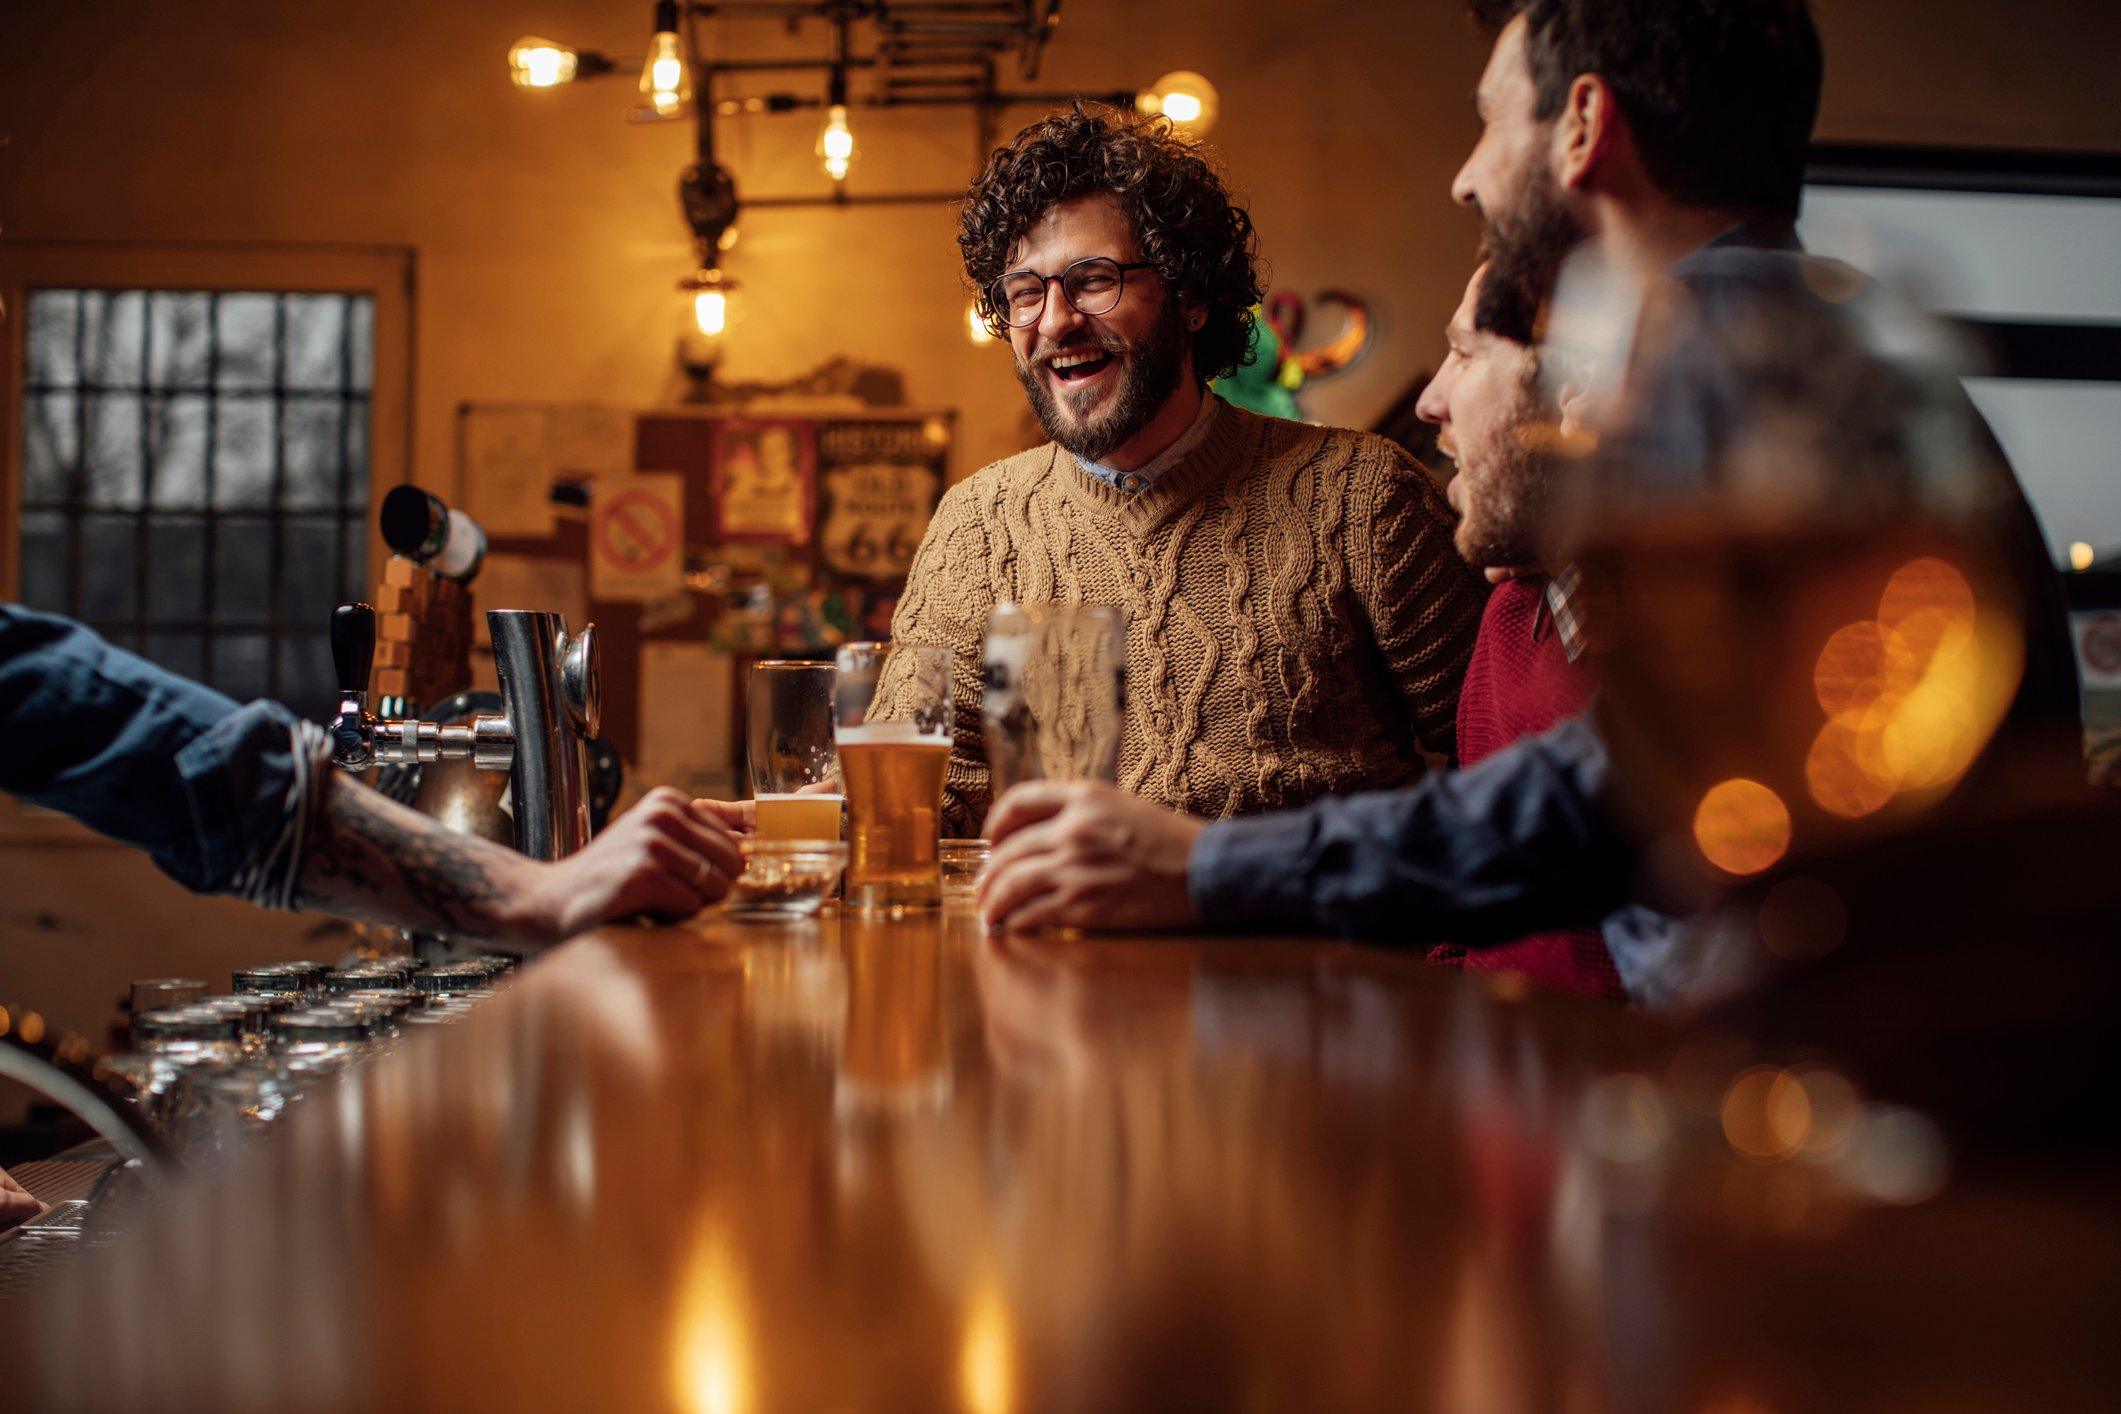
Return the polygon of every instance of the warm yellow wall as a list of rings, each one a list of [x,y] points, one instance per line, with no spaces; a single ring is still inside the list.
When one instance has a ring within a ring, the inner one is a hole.
[[[380,0],[325,5],[274,0],[4,0],[0,29],[0,228],[18,238],[378,243],[417,251],[413,465],[418,478],[447,490],[452,472],[454,408],[469,399],[653,401],[673,395],[674,283],[690,259],[672,188],[691,140],[683,127],[632,128],[620,118],[630,91],[615,80],[532,96],[506,83],[502,55],[517,34],[538,33],[622,52],[640,49],[648,0]],[[1453,0],[1069,0],[1040,87],[1108,89],[1194,66],[1221,85],[1225,114],[1216,137],[1259,225],[1276,284],[1307,294],[1339,284],[1372,300],[1379,341],[1360,368],[1311,390],[1309,410],[1324,419],[1365,424],[1440,353],[1437,331],[1455,301],[1473,246],[1472,222],[1447,202],[1446,183],[1474,133],[1468,96],[1485,50]],[[735,379],[782,379],[840,353],[901,368],[915,404],[960,408],[967,468],[1022,445],[1022,403],[1000,352],[968,345],[947,208],[753,213],[729,265],[750,292],[727,368]],[[1829,68],[1824,137],[2121,149],[2121,106],[2112,97],[2121,8],[2107,0],[1822,0]],[[152,908],[114,924],[110,946],[38,931],[25,882],[50,878],[30,857],[11,854],[0,887],[0,982],[33,980],[63,1021],[90,1027],[129,974],[226,968],[241,911],[228,904],[194,914],[175,890],[150,880]],[[862,119],[859,186],[960,184],[973,155],[969,114],[945,110]],[[731,125],[723,151],[748,193],[816,190],[809,117]],[[769,26],[723,22],[708,33],[721,49],[775,42]],[[74,985],[61,989],[60,948],[81,961]],[[238,955],[285,947],[284,929]],[[159,943],[151,918],[188,941]]]
[[[514,36],[535,31],[617,51],[639,50],[646,0],[376,0],[359,6],[228,0],[178,6],[99,0],[11,0],[0,24],[0,224],[19,237],[373,242],[414,247],[419,263],[413,466],[422,481],[449,486],[453,408],[466,399],[600,399],[636,403],[672,395],[673,284],[689,257],[671,186],[689,151],[684,126],[631,127],[619,116],[630,95],[616,80],[531,96],[506,84],[500,58]],[[1181,65],[1206,70],[1223,87],[1225,116],[1216,137],[1254,210],[1277,283],[1305,293],[1344,284],[1376,302],[1380,340],[1364,366],[1311,392],[1314,416],[1365,423],[1428,364],[1472,248],[1471,223],[1446,200],[1446,182],[1473,131],[1467,98],[1484,49],[1453,0],[1195,0],[1070,0],[1039,87],[1115,88]],[[966,466],[1012,450],[1022,439],[1021,405],[1000,353],[968,346],[946,207],[752,213],[730,265],[749,293],[728,368],[734,378],[784,378],[839,352],[902,368],[916,403],[962,407]],[[1824,136],[2121,149],[2121,106],[2112,103],[2112,56],[2121,50],[2121,7],[2084,1],[1825,0],[1820,9],[1830,57]],[[855,183],[950,187],[973,157],[966,112],[858,115],[865,155]],[[809,116],[725,124],[725,158],[749,193],[815,190]],[[750,53],[779,41],[770,25],[722,20],[709,28],[711,45]]]

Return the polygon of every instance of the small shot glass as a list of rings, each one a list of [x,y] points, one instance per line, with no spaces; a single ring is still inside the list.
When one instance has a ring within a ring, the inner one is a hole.
[[[746,863],[745,871],[733,884],[727,900],[727,914],[738,919],[775,921],[806,917],[816,914],[838,883],[847,861],[847,845],[837,840],[793,840],[746,837],[739,841]]]
[[[991,854],[991,843],[984,839],[945,839],[940,842],[939,849],[942,894],[945,900],[969,900],[976,890],[978,882]]]

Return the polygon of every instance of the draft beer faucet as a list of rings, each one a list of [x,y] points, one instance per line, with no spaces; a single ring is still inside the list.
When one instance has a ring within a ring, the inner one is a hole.
[[[488,615],[504,710],[500,716],[480,715],[469,723],[440,724],[415,718],[379,719],[366,709],[376,638],[375,610],[368,603],[349,603],[334,609],[331,626],[332,652],[343,701],[328,728],[336,764],[357,772],[370,766],[470,759],[480,769],[512,771],[510,801],[517,850],[533,859],[556,860],[585,846],[590,836],[587,745],[599,729],[601,685],[594,624],[570,638],[563,615],[525,610],[489,610]]]

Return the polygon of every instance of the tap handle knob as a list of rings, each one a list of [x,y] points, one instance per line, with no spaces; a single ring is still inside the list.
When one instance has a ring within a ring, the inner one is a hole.
[[[332,613],[330,637],[335,670],[342,696],[366,698],[376,643],[376,619],[374,607],[364,602],[341,604]]]
[[[366,709],[367,689],[374,656],[376,636],[375,610],[367,603],[357,602],[339,605],[332,614],[330,637],[335,669],[342,697],[339,712],[325,729],[333,742],[333,759],[338,765],[353,770],[365,770],[376,762],[374,747],[376,722]]]

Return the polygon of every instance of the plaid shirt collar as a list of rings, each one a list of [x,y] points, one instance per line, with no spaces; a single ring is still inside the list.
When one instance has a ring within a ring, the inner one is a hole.
[[[1573,564],[1565,567],[1548,579],[1544,595],[1545,607],[1552,620],[1568,661],[1573,664],[1579,660],[1587,646],[1579,599],[1582,583],[1580,571]]]

